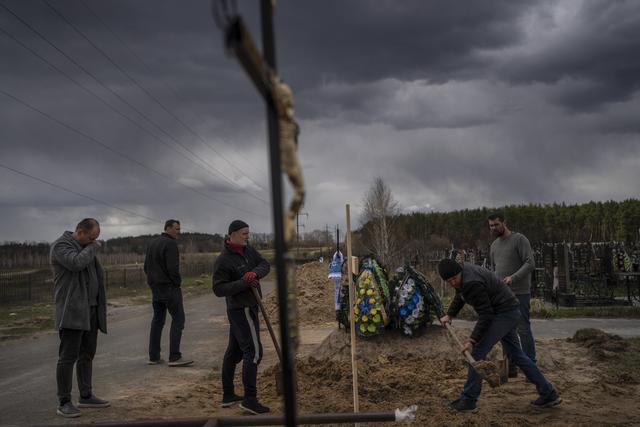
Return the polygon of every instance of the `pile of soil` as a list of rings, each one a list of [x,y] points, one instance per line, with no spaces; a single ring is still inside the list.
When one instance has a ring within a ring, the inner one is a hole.
[[[305,325],[320,324],[335,322],[334,297],[333,283],[328,277],[328,268],[327,264],[316,262],[310,262],[297,268],[296,273],[297,304],[298,310],[298,321],[301,326]],[[264,300],[264,305],[270,318],[273,323],[278,323],[278,305],[276,292],[271,292]]]
[[[417,418],[413,425],[459,426],[510,425],[561,425],[565,426],[626,424],[631,420],[640,423],[640,409],[635,398],[640,390],[637,385],[613,383],[604,373],[603,366],[576,344],[561,340],[545,340],[538,343],[538,366],[565,400],[559,407],[542,410],[529,405],[537,396],[534,386],[526,381],[522,374],[493,390],[485,382],[478,406],[481,411],[477,414],[453,414],[446,406],[446,402],[458,398],[466,378],[467,366],[443,329],[432,325],[421,337],[410,339],[398,333],[390,333],[371,339],[357,341],[360,411],[391,411],[414,404],[419,406]],[[352,410],[352,373],[350,360],[349,337],[345,332],[335,330],[310,354],[297,360],[298,406],[300,413],[321,412],[347,412]],[[272,367],[261,374],[260,393],[282,408],[273,392],[276,383],[272,379],[276,369]],[[488,359],[501,358],[501,351],[497,345]],[[471,331],[459,331],[462,337]]]
[[[601,359],[606,359],[614,357],[618,354],[625,351],[629,348],[629,344],[620,336],[606,333],[600,330],[591,328],[586,328],[577,331],[569,341],[574,342],[582,346],[587,347],[594,356]]]
[[[396,331],[385,331],[382,335],[356,341],[360,412],[385,412],[418,404],[417,420],[407,425],[420,426],[524,426],[543,425],[566,426],[599,425],[640,425],[639,385],[634,383],[618,383],[606,374],[607,366],[597,352],[585,351],[584,346],[611,352],[621,349],[626,342],[598,331],[577,334],[572,341],[561,339],[536,341],[539,368],[561,395],[563,403],[556,407],[542,410],[529,405],[537,397],[536,388],[521,375],[492,390],[485,382],[478,404],[479,414],[460,414],[451,412],[446,406],[447,402],[458,398],[466,378],[468,366],[444,329],[438,325],[430,325],[420,336],[409,338]],[[343,329],[335,329],[332,282],[327,279],[326,263],[312,262],[296,270],[301,344],[296,360],[297,400],[298,413],[325,413],[352,412],[353,401],[350,335]],[[184,380],[151,390],[124,390],[109,415],[122,419],[238,416],[242,414],[238,406],[221,410],[220,366],[216,365],[208,376],[199,378],[185,376]],[[279,367],[268,334],[263,326],[260,337],[265,349],[258,376],[258,396],[276,415],[284,412],[282,397],[276,394],[276,377]],[[265,297],[265,305],[273,320],[278,320],[276,297],[274,292]],[[489,356],[490,360],[502,358],[499,344]],[[242,390],[239,367],[236,372],[236,390]],[[457,330],[463,341],[471,331]],[[91,421],[99,421],[102,413],[97,410]],[[381,426],[364,422],[361,426]]]

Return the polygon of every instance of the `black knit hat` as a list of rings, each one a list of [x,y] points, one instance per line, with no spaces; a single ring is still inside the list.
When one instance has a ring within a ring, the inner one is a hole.
[[[461,265],[454,260],[448,258],[444,258],[439,262],[438,266],[438,270],[439,274],[443,280],[447,280],[456,275],[462,271]]]
[[[243,228],[248,228],[249,226],[248,224],[241,220],[233,220],[229,226],[228,231],[229,236],[230,234]]]

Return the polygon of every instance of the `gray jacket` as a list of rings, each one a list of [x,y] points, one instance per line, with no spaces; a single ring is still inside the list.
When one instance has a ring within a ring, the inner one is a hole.
[[[104,272],[96,256],[97,247],[93,243],[83,248],[73,237],[71,231],[67,231],[52,244],[50,251],[50,262],[53,274],[54,285],[55,325],[56,330],[63,329],[90,330],[90,308],[88,290],[90,275],[89,268],[95,267],[98,283],[98,327],[102,332],[107,333],[106,314],[106,293],[104,281]]]

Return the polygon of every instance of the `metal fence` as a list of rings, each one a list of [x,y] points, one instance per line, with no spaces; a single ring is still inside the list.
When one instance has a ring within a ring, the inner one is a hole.
[[[0,304],[30,303],[51,302],[53,297],[53,281],[51,271],[47,269],[22,272],[0,272]],[[147,287],[145,274],[141,265],[123,267],[113,266],[105,268],[105,288],[122,288],[143,289]],[[183,278],[192,277],[197,277],[204,274],[212,275],[213,263],[190,263],[181,265],[181,274]]]

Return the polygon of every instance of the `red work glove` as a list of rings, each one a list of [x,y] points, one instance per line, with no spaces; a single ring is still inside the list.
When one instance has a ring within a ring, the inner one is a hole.
[[[258,279],[257,275],[255,272],[251,271],[246,273],[243,275],[243,280],[248,283],[252,284],[252,283],[257,281]]]

